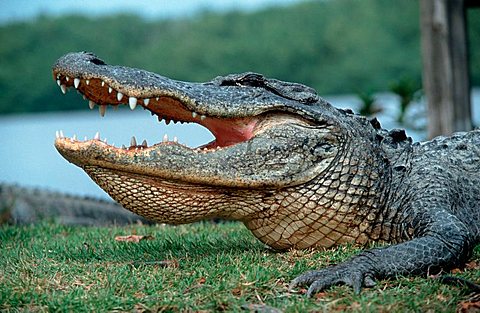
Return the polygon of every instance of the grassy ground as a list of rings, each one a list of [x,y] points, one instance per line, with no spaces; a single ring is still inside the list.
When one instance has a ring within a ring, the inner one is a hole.
[[[0,311],[133,311],[137,312],[156,311],[241,311],[244,305],[260,305],[256,308],[265,312],[271,307],[287,312],[324,311],[360,311],[364,312],[393,311],[454,311],[460,305],[469,306],[468,295],[460,288],[443,285],[433,278],[401,278],[397,280],[381,281],[376,287],[363,291],[361,295],[355,296],[349,288],[340,285],[309,299],[301,294],[289,294],[286,287],[289,281],[303,271],[343,260],[359,250],[352,247],[344,247],[327,251],[292,251],[285,253],[276,253],[269,250],[254,238],[240,223],[215,224],[205,223],[178,227],[164,226],[137,226],[102,228],[69,227],[47,224],[26,227],[10,226],[0,226]],[[148,240],[143,240],[137,243],[116,241],[115,236],[132,234],[153,236]],[[470,268],[457,274],[479,282],[480,274],[475,262],[470,262]],[[474,254],[474,260],[480,261],[480,250]]]

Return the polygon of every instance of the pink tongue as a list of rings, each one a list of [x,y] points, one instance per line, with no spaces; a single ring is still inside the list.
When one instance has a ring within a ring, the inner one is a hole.
[[[238,143],[247,141],[254,136],[253,131],[258,121],[258,118],[241,118],[230,120],[215,119],[211,118],[207,118],[202,124],[210,130],[214,136],[215,136],[216,140],[204,146],[208,148],[223,147],[233,145]]]

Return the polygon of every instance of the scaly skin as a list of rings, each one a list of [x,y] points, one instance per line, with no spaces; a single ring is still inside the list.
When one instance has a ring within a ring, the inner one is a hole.
[[[479,238],[480,190],[480,131],[475,131],[422,144],[413,144],[403,131],[381,129],[379,123],[333,107],[306,86],[269,79],[254,73],[227,75],[205,83],[178,82],[143,70],[107,65],[91,53],[73,53],[60,58],[53,67],[53,75],[63,90],[72,86],[98,105],[102,114],[107,106],[129,103],[132,108],[138,105],[167,120],[198,123],[208,128],[215,137],[214,141],[196,149],[168,141],[151,146],[133,144],[128,148],[118,148],[96,139],[84,141],[57,136],[55,146],[66,159],[84,169],[95,182],[126,208],[140,215],[165,223],[179,224],[215,217],[242,221],[260,240],[275,249],[284,250],[292,248],[329,247],[344,243],[365,244],[378,241],[394,244],[384,248],[365,251],[349,261],[332,267],[303,274],[293,281],[291,287],[309,284],[309,295],[335,284],[344,283],[353,286],[356,293],[364,286],[372,286],[375,279],[400,275],[417,274],[458,265],[465,262]]]

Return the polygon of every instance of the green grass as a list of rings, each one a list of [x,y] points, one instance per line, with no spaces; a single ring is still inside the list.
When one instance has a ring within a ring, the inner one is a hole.
[[[334,287],[312,299],[307,299],[304,295],[289,293],[286,287],[289,281],[303,271],[341,261],[358,252],[358,248],[344,247],[326,251],[292,251],[284,253],[275,253],[256,240],[243,225],[236,223],[202,223],[185,226],[136,226],[101,228],[71,227],[48,224],[22,227],[16,226],[0,226],[0,311],[79,311],[242,311],[241,306],[247,304],[264,304],[289,312],[320,311],[428,311],[454,311],[458,303],[468,297],[460,288],[443,285],[431,278],[404,278],[380,281],[376,287],[365,290],[358,296],[345,286]],[[154,238],[136,243],[115,241],[115,236],[128,234],[150,235]],[[458,274],[476,281],[480,280],[480,270],[471,269]],[[473,257],[478,261],[480,257],[478,250]]]

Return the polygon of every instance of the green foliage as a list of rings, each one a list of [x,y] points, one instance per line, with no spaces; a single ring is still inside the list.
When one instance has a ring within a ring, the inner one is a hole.
[[[67,96],[67,101],[60,93],[51,76],[51,66],[58,57],[70,51],[92,51],[108,63],[144,68],[179,80],[204,81],[216,76],[234,72],[255,71],[284,80],[301,82],[316,88],[320,94],[345,93],[360,90],[387,90],[390,83],[400,77],[410,77],[419,81],[421,74],[419,40],[418,1],[362,0],[305,1],[293,6],[276,8],[250,13],[232,12],[224,14],[204,13],[188,19],[148,21],[132,15],[120,15],[90,19],[82,16],[40,17],[33,21],[9,24],[0,27],[0,113],[78,109],[86,107],[80,97]],[[472,45],[474,84],[480,84],[479,56],[480,46],[478,14],[473,11],[470,15]]]
[[[138,17],[125,15],[97,18],[70,16],[56,18],[41,17],[34,21],[0,26],[0,113],[84,108],[79,97],[62,98],[51,76],[51,66],[58,57],[70,51],[92,51],[111,64],[119,64],[142,68],[178,79],[197,81],[209,80],[215,76],[232,72],[255,71],[280,79],[302,82],[316,88],[322,93],[335,93],[368,88],[385,89],[388,79],[404,72],[414,76],[419,76],[418,48],[417,4],[411,1],[399,2],[393,5],[387,0],[341,1],[316,1],[303,3],[290,7],[272,9],[248,14],[236,12],[221,15],[208,13],[184,20],[145,21]]]
[[[360,108],[359,110],[359,114],[365,116],[371,116],[381,111],[381,108],[379,108],[375,105],[376,99],[373,92],[358,92],[357,95],[361,102]]]
[[[399,115],[397,119],[398,123],[403,124],[406,113],[408,107],[416,98],[421,87],[419,82],[418,82],[413,79],[406,78],[402,78],[395,82],[391,83],[389,89],[400,98],[400,110]]]
[[[290,293],[287,288],[289,281],[302,272],[340,262],[359,252],[358,248],[345,246],[325,251],[291,251],[283,253],[276,253],[266,248],[240,223],[201,223],[176,227],[159,225],[151,226],[101,227],[71,227],[49,224],[30,226],[0,226],[0,311],[48,312],[53,311],[83,312],[126,311],[219,311],[238,312],[243,305],[253,304],[279,308],[286,312],[339,311],[373,312],[454,311],[457,303],[466,297],[460,288],[443,285],[433,278],[421,277],[379,281],[376,287],[364,290],[361,295],[354,295],[351,288],[343,286],[334,287],[312,299],[308,299],[301,293]],[[115,241],[116,236],[130,234],[149,235],[154,238],[136,243]],[[459,275],[477,281],[480,277],[478,269],[470,269]],[[473,259],[479,260],[478,248]]]

